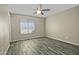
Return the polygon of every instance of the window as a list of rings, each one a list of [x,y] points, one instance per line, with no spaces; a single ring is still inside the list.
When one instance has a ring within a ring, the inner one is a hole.
[[[31,20],[21,20],[20,27],[21,25],[21,34],[25,34],[32,33],[35,29],[35,23]]]

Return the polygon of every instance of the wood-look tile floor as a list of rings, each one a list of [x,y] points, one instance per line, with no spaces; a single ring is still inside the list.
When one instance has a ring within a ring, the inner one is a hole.
[[[79,55],[79,46],[74,45],[62,42],[54,39],[46,38],[36,38],[38,39],[33,39],[21,41],[11,43],[10,46],[9,50],[7,51],[7,55]]]

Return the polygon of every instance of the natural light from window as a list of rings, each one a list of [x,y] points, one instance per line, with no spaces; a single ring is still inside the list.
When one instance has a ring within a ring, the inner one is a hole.
[[[27,34],[32,33],[35,29],[35,23],[31,20],[23,20],[25,19],[21,20],[20,26],[21,30],[21,34]]]

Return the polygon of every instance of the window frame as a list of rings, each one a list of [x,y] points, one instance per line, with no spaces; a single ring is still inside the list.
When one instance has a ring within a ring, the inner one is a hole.
[[[20,33],[23,34],[30,34],[34,33],[36,29],[36,25],[34,21],[31,19],[25,18],[21,18],[20,21]],[[34,25],[34,30],[33,28],[31,33],[29,33],[29,29],[28,27],[28,31],[27,29],[28,33],[22,33],[22,28],[21,24],[23,20],[24,23],[33,23]],[[24,22],[24,21],[25,21],[26,22]]]

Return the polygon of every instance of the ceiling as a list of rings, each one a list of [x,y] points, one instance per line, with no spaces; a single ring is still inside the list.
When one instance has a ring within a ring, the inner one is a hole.
[[[78,5],[76,4],[42,4],[42,8],[45,9],[43,8],[50,9],[52,10],[50,11],[46,11],[45,10],[44,15],[36,15],[38,14],[35,15],[33,14],[35,11],[38,5],[39,4],[10,4],[8,5],[9,7],[9,11],[12,13],[20,14],[33,16],[42,17],[47,17],[56,13],[58,13],[62,11],[64,11],[70,8],[75,7]]]

